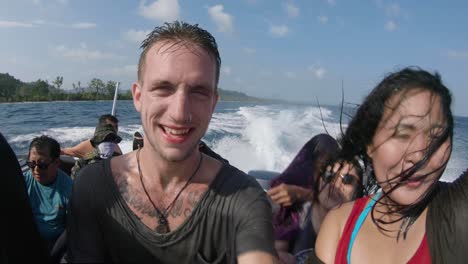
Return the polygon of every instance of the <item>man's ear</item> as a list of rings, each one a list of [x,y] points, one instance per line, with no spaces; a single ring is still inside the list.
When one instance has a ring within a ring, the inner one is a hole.
[[[132,83],[132,93],[133,101],[135,109],[139,112],[141,111],[141,96],[142,86],[139,81]]]

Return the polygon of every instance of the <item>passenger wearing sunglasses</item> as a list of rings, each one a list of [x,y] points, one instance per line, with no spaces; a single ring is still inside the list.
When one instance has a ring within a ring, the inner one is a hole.
[[[272,181],[271,188],[268,193],[273,202],[281,206],[279,210],[275,212],[273,220],[275,229],[275,247],[281,260],[285,263],[300,263],[299,255],[314,247],[316,235],[322,221],[329,210],[342,203],[350,201],[361,193],[358,188],[362,172],[358,163],[354,161],[345,162],[334,159],[340,149],[334,138],[326,134],[319,134],[310,139],[302,148],[285,171]]]
[[[323,218],[328,211],[343,203],[351,201],[362,195],[361,186],[360,184],[362,176],[362,171],[357,162],[353,161],[348,162],[340,161],[336,161],[332,166],[328,166],[322,174],[321,180],[318,189],[316,189],[317,196],[314,200],[318,201],[321,206],[324,213],[320,219],[323,220]]]
[[[66,212],[71,193],[72,185],[72,181],[69,176],[59,169],[60,161],[60,144],[54,139],[47,136],[41,136],[33,139],[31,143],[30,142],[27,164],[30,169],[24,175],[28,194],[33,214],[41,236],[50,251],[54,245],[58,237],[62,234],[65,229]]]

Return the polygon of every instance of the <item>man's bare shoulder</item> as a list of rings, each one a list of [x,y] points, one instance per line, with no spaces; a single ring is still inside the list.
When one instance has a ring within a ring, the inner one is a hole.
[[[62,154],[71,156],[81,158],[86,154],[92,151],[93,149],[93,147],[90,141],[91,140],[85,140],[72,147],[62,149]]]

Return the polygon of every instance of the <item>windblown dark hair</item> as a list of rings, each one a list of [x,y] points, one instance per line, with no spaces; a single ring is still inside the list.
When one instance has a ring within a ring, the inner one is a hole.
[[[171,43],[172,47],[180,44],[183,45],[188,46],[192,45],[197,46],[203,49],[212,56],[216,63],[216,87],[219,80],[221,60],[216,41],[214,37],[207,31],[201,28],[196,24],[193,25],[185,22],[175,21],[172,23],[164,23],[164,25],[156,27],[148,34],[146,39],[141,44],[142,52],[139,59],[138,70],[138,79],[141,83],[143,70],[145,66],[145,60],[148,50],[154,45],[159,42],[167,42]]]
[[[412,90],[421,90],[428,91],[432,94],[431,98],[439,98],[443,115],[445,120],[445,125],[442,132],[432,136],[428,146],[424,151],[423,158],[417,162],[410,168],[401,172],[399,176],[395,179],[391,179],[392,183],[396,179],[395,185],[386,193],[383,193],[379,200],[382,203],[382,197],[387,196],[400,186],[406,180],[427,164],[433,154],[449,139],[450,145],[448,157],[450,157],[453,135],[454,124],[451,109],[452,96],[449,90],[442,82],[440,75],[437,73],[432,74],[417,67],[408,67],[390,74],[383,79],[370,93],[359,107],[339,142],[342,149],[340,153],[340,157],[346,160],[356,157],[362,160],[366,171],[368,172],[363,186],[365,194],[370,194],[375,189],[377,182],[374,174],[372,171],[372,160],[367,153],[367,149],[372,143],[380,122],[385,122],[384,117],[384,112],[386,108],[394,112],[404,99],[406,94]],[[391,222],[396,222],[402,219],[410,219],[404,222],[404,237],[408,229],[414,221],[426,207],[429,202],[430,202],[436,181],[426,194],[413,204],[409,205],[396,205],[394,210],[388,213],[395,214],[400,214],[401,218]],[[396,95],[401,95],[400,100],[394,108],[389,108],[388,101]],[[373,220],[381,229],[385,230],[382,224],[390,223],[375,219],[372,213]],[[445,170],[447,161],[435,171],[441,171]],[[391,203],[395,202],[390,199]]]
[[[60,145],[56,140],[48,136],[44,135],[42,135],[42,136],[34,138],[31,142],[29,147],[28,158],[29,160],[31,150],[32,148],[36,148],[38,150],[47,150],[49,154],[53,161],[54,160],[60,157],[60,151],[61,153]]]

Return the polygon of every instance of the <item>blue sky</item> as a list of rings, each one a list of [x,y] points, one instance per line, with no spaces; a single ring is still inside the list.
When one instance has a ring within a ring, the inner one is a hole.
[[[468,116],[468,105],[463,101],[468,99],[467,79],[468,71],[468,34],[466,30],[468,23],[468,2],[461,0],[446,1],[328,0],[277,1],[261,0],[218,1],[210,0],[185,1],[169,0],[123,1],[99,0],[0,0],[0,72],[7,72],[24,81],[33,81],[40,78],[52,81],[57,76],[64,76],[64,88],[69,88],[80,80],[83,87],[93,78],[120,81],[122,89],[129,89],[136,76],[136,66],[139,54],[139,43],[150,30],[165,21],[182,20],[192,23],[197,23],[212,33],[217,39],[222,59],[221,88],[245,92],[249,95],[315,103],[317,99],[323,104],[338,104],[341,100],[341,83],[343,79],[346,102],[357,103],[389,72],[407,66],[416,65],[432,71],[436,70],[440,72],[446,84],[453,92],[455,101],[454,111],[457,115]]]

